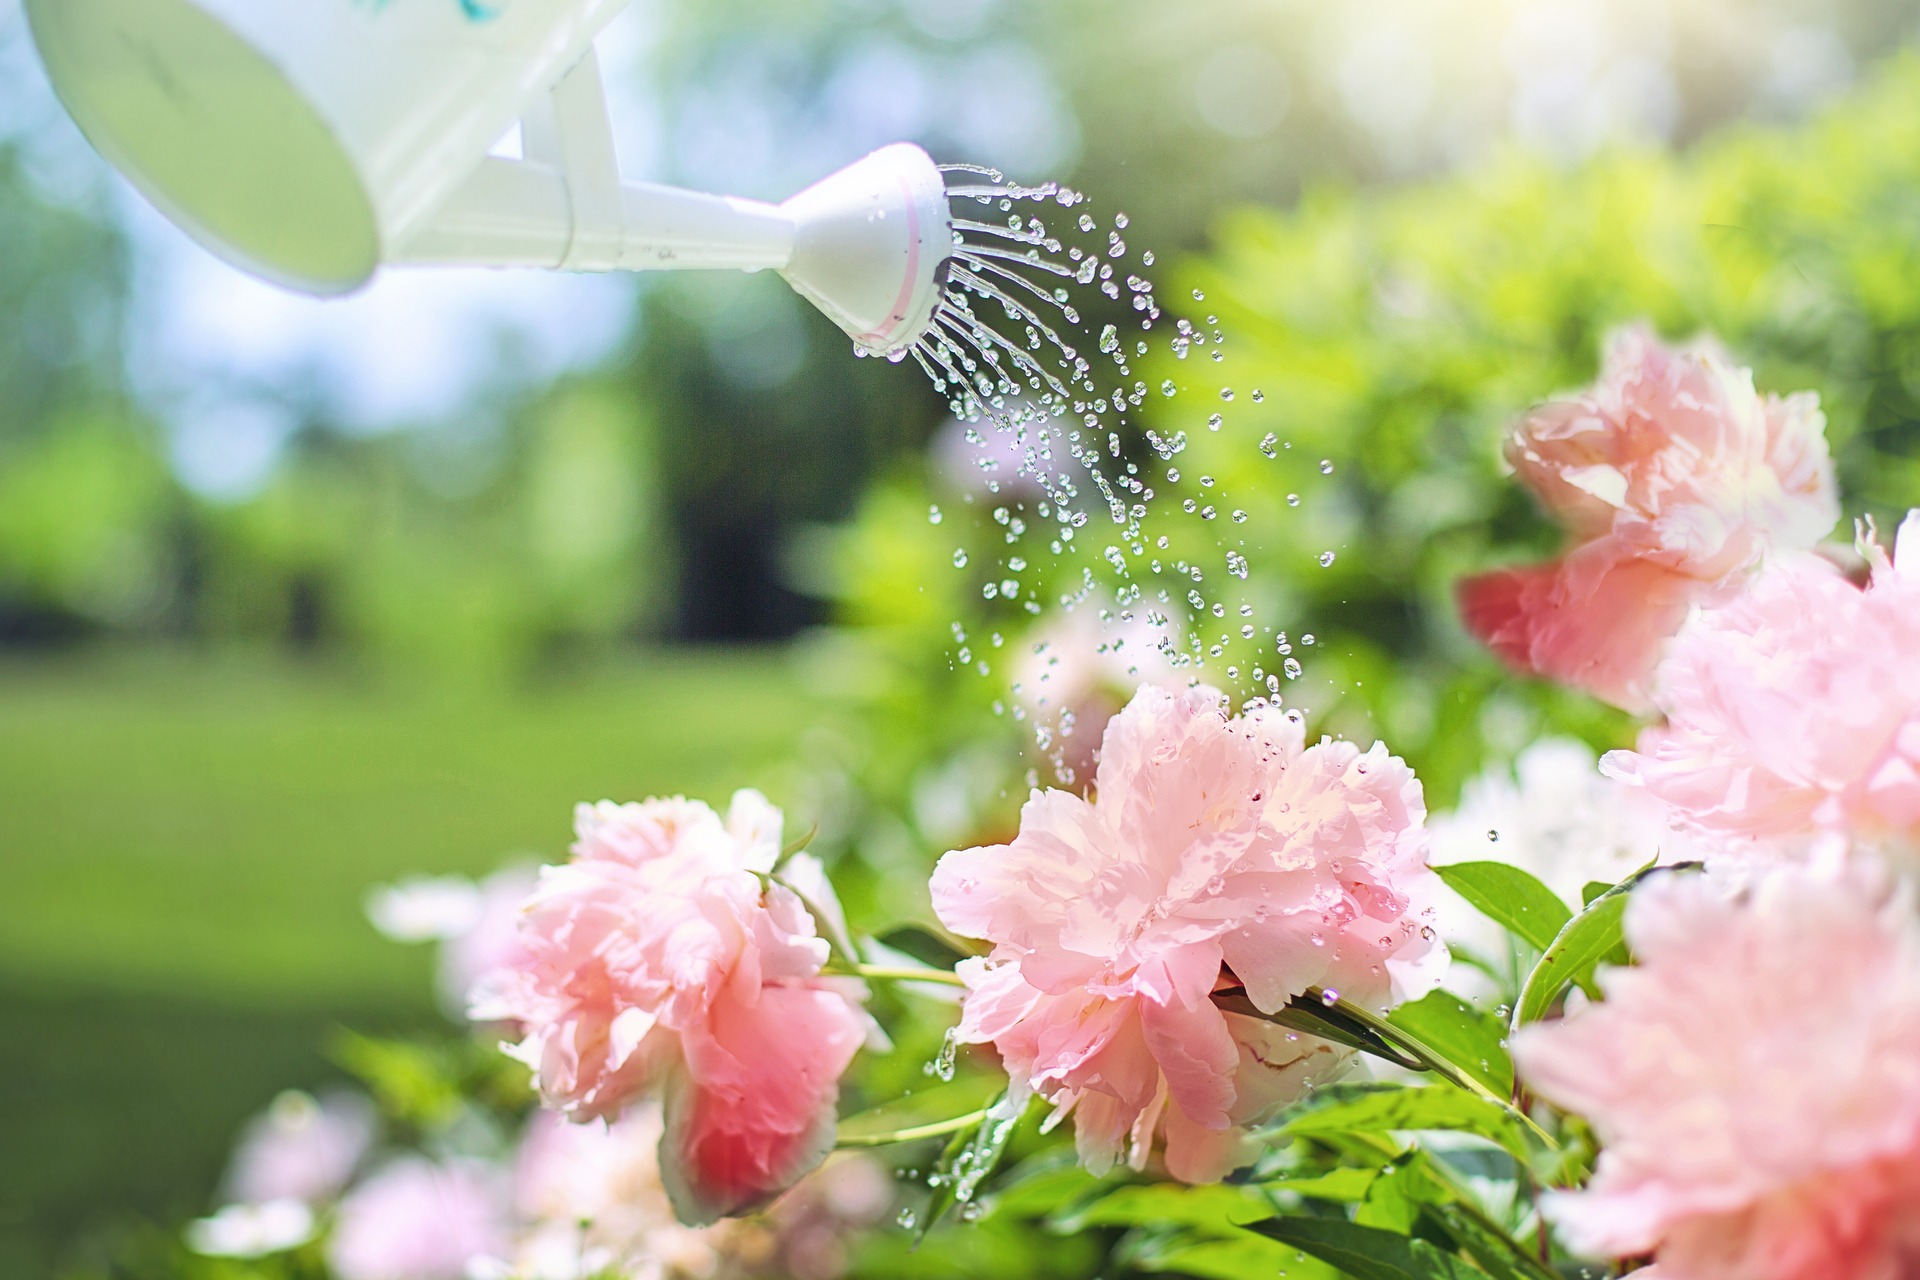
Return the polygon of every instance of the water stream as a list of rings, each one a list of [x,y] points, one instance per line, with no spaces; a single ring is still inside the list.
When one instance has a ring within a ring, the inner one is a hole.
[[[1083,782],[1088,760],[1073,741],[1075,709],[1070,691],[1046,688],[1053,669],[1097,664],[1117,684],[1207,682],[1235,695],[1274,698],[1303,670],[1285,633],[1257,617],[1244,530],[1248,515],[1210,475],[1182,476],[1189,431],[1225,432],[1238,394],[1224,379],[1226,337],[1210,314],[1202,325],[1164,309],[1151,277],[1152,251],[1132,252],[1125,213],[1099,221],[1084,195],[1051,183],[1026,188],[982,166],[944,165],[954,216],[955,245],[931,330],[907,352],[947,400],[987,468],[1011,456],[1015,477],[989,472],[982,482],[1005,537],[996,566],[974,564],[965,545],[955,550],[954,565],[985,576],[981,594],[1035,616],[1057,608],[1063,623],[1037,638],[1025,689],[1015,668],[1011,715],[1031,720],[1035,738],[1062,783]],[[1153,358],[1156,343],[1179,362],[1199,358],[1220,371],[1151,388],[1135,367]],[[955,661],[990,676],[999,632],[976,648],[955,621]],[[1138,330],[1096,322],[1123,307],[1137,320]],[[1165,400],[1205,393],[1212,408],[1168,407]],[[1270,466],[1283,452],[1271,433],[1256,445]],[[1143,422],[1150,396],[1155,398],[1156,429]]]

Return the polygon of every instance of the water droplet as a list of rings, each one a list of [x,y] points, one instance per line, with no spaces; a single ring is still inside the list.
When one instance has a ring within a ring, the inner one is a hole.
[[[1224,421],[1223,415],[1219,413],[1214,413],[1209,416],[1208,423],[1209,430],[1216,432],[1220,430]]]
[[[1267,457],[1271,459],[1277,456],[1277,435],[1268,432],[1259,443],[1259,449]]]
[[[928,518],[930,524],[937,525],[941,523],[943,519],[943,514],[938,505],[930,505]]]
[[[1304,633],[1301,638],[1301,644],[1308,646],[1313,646],[1316,642],[1316,637],[1311,633]]]
[[[1222,387],[1220,394],[1221,400],[1230,402],[1235,399],[1235,393],[1231,387]]]
[[[935,1059],[926,1066],[926,1073],[936,1077],[944,1082],[950,1082],[955,1078],[958,1047],[958,1027],[949,1027],[943,1037],[941,1047]]]
[[[1488,842],[1497,842],[1500,838],[1499,833],[1496,829],[1490,829],[1487,833]]]
[[[1329,459],[1323,459],[1319,465],[1320,473],[1324,475],[1331,475],[1334,470],[1334,463]]]
[[[1090,214],[1083,213],[1078,220],[1079,228],[1084,232],[1093,232],[1096,228],[1096,223]]]
[[[895,1218],[896,1224],[903,1229],[911,1231],[917,1226],[917,1213],[910,1207],[903,1207]]]
[[[1322,1002],[1328,1007],[1333,1007],[1340,1001],[1340,993],[1335,988],[1326,988],[1322,993]]]
[[[952,561],[955,568],[964,568],[968,563],[968,553],[963,549],[956,549],[953,554]]]
[[[1196,289],[1191,293],[1195,301],[1205,301],[1205,295],[1202,290]]]
[[[1161,390],[1164,396],[1171,397],[1175,395],[1177,389],[1175,383],[1170,379],[1166,379],[1161,385]]]
[[[1129,216],[1124,212],[1117,212],[1114,221],[1115,228],[1125,229],[1129,224]]]
[[[1264,392],[1256,388],[1251,393],[1251,399],[1258,404],[1264,401]]]
[[[1303,669],[1297,659],[1289,657],[1283,661],[1283,672],[1290,679],[1298,679],[1302,673]]]
[[[1330,567],[1335,561],[1336,557],[1335,552],[1329,550],[1321,553],[1318,558],[1318,562],[1322,568]]]

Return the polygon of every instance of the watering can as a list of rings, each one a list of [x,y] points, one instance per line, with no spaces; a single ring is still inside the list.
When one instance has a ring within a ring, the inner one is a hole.
[[[953,240],[942,174],[921,149],[905,143],[885,147],[778,205],[621,180],[593,41],[626,0],[25,0],[34,39],[59,97],[94,146],[162,212],[208,249],[249,272],[290,289],[325,297],[357,290],[383,265],[470,265],[590,271],[713,268],[776,271],[870,353],[899,354],[929,329]],[[489,151],[518,122],[523,159],[491,155]]]

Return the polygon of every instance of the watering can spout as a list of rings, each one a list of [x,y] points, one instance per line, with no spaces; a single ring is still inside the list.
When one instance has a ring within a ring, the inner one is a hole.
[[[588,271],[686,269],[773,270],[871,354],[891,354],[914,344],[930,326],[953,236],[942,176],[924,151],[909,144],[893,144],[816,183],[780,205],[646,184],[620,184],[604,199],[585,197],[562,169],[540,162],[489,157],[449,199],[433,222],[399,248],[391,261],[417,265],[484,264]]]
[[[905,144],[884,148],[779,205],[621,181],[593,40],[627,0],[523,0],[483,11],[454,3],[360,4],[337,0],[25,0],[35,40],[57,92],[90,140],[162,211],[207,248],[246,270],[288,288],[321,296],[353,292],[384,265],[473,265],[598,271],[707,268],[776,271],[869,352],[896,354],[929,328],[952,236],[941,174],[922,150]],[[523,139],[521,159],[490,155],[489,147],[517,122]]]

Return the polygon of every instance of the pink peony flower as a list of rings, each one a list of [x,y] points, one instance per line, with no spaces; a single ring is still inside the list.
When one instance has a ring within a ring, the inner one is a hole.
[[[1627,933],[1640,964],[1602,974],[1606,999],[1557,1022],[1525,1028],[1513,1046],[1522,1077],[1539,1096],[1591,1119],[1605,1147],[1588,1189],[1553,1195],[1546,1206],[1572,1249],[1595,1256],[1657,1255],[1659,1275],[1688,1280],[1888,1280],[1920,1269],[1920,928],[1906,894],[1889,894],[1874,873],[1788,864],[1751,876],[1738,891],[1710,875],[1657,877],[1637,890],[1628,910]]]
[[[1784,558],[1759,576],[1732,604],[1700,614],[1683,630],[1658,675],[1655,701],[1669,721],[1643,731],[1636,752],[1610,752],[1602,768],[1664,802],[1676,818],[1732,850],[1802,845],[1812,836],[1912,848],[1920,829],[1920,645],[1920,511],[1903,523],[1892,559],[1869,542],[1872,582],[1862,591],[1825,560],[1811,555]]]
[[[1817,396],[1761,397],[1753,387],[1751,371],[1734,367],[1708,343],[1673,351],[1638,326],[1616,334],[1608,346],[1599,380],[1585,396],[1545,404],[1520,419],[1505,451],[1519,478],[1570,531],[1576,544],[1565,557],[1549,564],[1500,570],[1461,582],[1458,595],[1466,628],[1513,666],[1580,687],[1630,711],[1648,709],[1648,682],[1665,640],[1677,631],[1693,605],[1728,595],[1773,551],[1809,549],[1830,530],[1840,514]]]
[[[368,1099],[352,1093],[337,1093],[320,1100],[300,1091],[289,1091],[278,1096],[266,1112],[249,1123],[238,1142],[225,1178],[224,1191],[230,1202],[259,1205],[283,1199],[312,1205],[331,1198],[349,1182],[354,1170],[371,1147],[377,1128],[375,1109]]]
[[[968,986],[958,1038],[997,1046],[1018,1094],[1030,1089],[1075,1119],[1080,1158],[1098,1173],[1122,1157],[1142,1168],[1156,1131],[1163,1131],[1168,1172],[1191,1183],[1216,1179],[1252,1158],[1241,1129],[1345,1066],[1346,1050],[1249,1016],[1223,1012],[1210,998],[1221,986],[1242,985],[1257,1008],[1272,1012],[1316,984],[1375,1008],[1429,991],[1447,958],[1426,920],[1434,879],[1426,869],[1421,788],[1411,771],[1377,743],[1369,752],[1331,739],[1306,747],[1300,715],[1264,706],[1229,719],[1220,694],[1204,687],[1176,694],[1148,686],[1107,726],[1094,801],[1054,790],[1032,795],[1012,844],[947,853],[932,878],[933,907],[948,929],[995,943],[990,956],[960,966]]]
[[[472,1162],[436,1163],[411,1155],[394,1161],[359,1185],[341,1202],[328,1250],[328,1263],[340,1280],[465,1280],[474,1264],[498,1256],[507,1247],[509,1215],[506,1180],[496,1168]]]
[[[516,1021],[526,1034],[513,1052],[533,1068],[544,1100],[574,1119],[612,1118],[649,1090],[665,1096],[662,1174],[682,1221],[697,1225],[762,1206],[822,1159],[833,1143],[838,1081],[872,1025],[858,1007],[866,992],[859,984],[819,976],[830,951],[799,893],[762,879],[780,857],[781,814],[756,792],[737,793],[725,822],[706,805],[682,799],[580,806],[573,862],[544,870],[521,924],[523,960],[483,981],[472,1012],[475,1019]],[[802,855],[783,867],[782,881],[805,885],[806,899],[835,918],[838,910],[816,860]]]
[[[515,1172],[515,1200],[524,1226],[507,1273],[519,1280],[570,1280],[580,1276],[612,1274],[633,1280],[715,1275],[731,1246],[734,1222],[699,1229],[683,1226],[674,1219],[656,1154],[664,1127],[658,1106],[643,1103],[610,1124],[568,1124],[547,1110],[534,1114],[521,1141]]]

